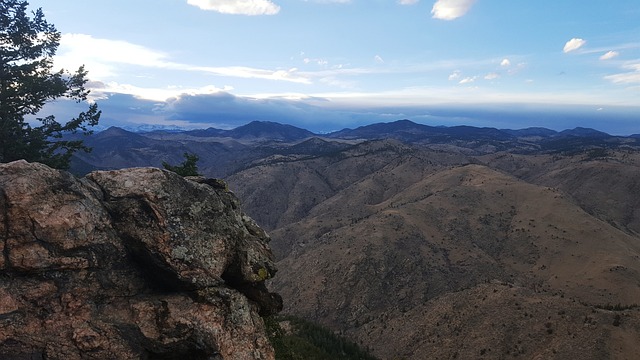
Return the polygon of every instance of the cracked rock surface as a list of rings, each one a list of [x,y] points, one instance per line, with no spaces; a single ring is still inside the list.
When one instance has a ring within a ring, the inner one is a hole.
[[[277,313],[283,305],[279,295],[268,292],[264,284],[276,271],[267,234],[240,210],[237,197],[210,179],[198,178],[185,179],[173,173],[153,168],[142,168],[95,172],[82,179],[40,164],[17,161],[0,166],[0,358],[27,359],[273,359],[273,351],[267,340],[261,315]]]

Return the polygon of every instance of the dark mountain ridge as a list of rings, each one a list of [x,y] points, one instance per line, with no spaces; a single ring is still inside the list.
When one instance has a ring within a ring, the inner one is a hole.
[[[352,139],[366,139],[395,138],[401,140],[415,141],[430,138],[441,140],[450,140],[454,139],[458,140],[486,138],[498,140],[506,140],[514,138],[514,136],[506,132],[494,128],[482,127],[483,128],[468,126],[438,127],[418,124],[406,119],[388,123],[380,123],[359,127],[355,129],[344,129],[327,135],[327,137],[333,138]]]
[[[281,141],[285,141],[287,142],[301,140],[311,137],[316,136],[314,133],[291,125],[287,125],[274,122],[262,121],[254,121],[224,133],[235,139],[252,138],[258,139],[267,138],[271,140]]]
[[[290,125],[267,121],[253,121],[249,123],[230,130],[217,129],[212,127],[205,129],[201,129],[178,132],[189,136],[200,137],[223,137],[241,140],[250,140],[261,141],[259,140],[289,142],[302,140],[311,137],[318,136],[307,130]],[[154,134],[160,134],[167,135],[177,133],[174,131],[169,132],[161,131],[155,131]]]
[[[515,130],[509,129],[502,129],[500,130],[507,133],[518,137],[536,136],[545,137],[550,137],[558,133],[556,131],[545,128],[539,127],[530,127],[528,128]]]
[[[568,136],[581,137],[597,138],[601,138],[612,137],[608,134],[594,129],[581,127],[577,127],[573,129],[569,129],[562,131],[555,136],[560,137],[564,137]]]
[[[390,122],[373,124],[361,126],[354,129],[348,128],[328,133],[316,133],[296,126],[269,121],[253,121],[230,130],[219,129],[212,127],[206,129],[186,130],[156,130],[148,132],[142,131],[128,131],[135,133],[143,134],[174,133],[181,133],[201,137],[228,137],[237,139],[252,136],[257,138],[261,137],[277,139],[279,133],[284,140],[299,140],[311,137],[322,137],[342,139],[374,139],[398,133],[411,134],[421,134],[461,136],[475,133],[486,134],[504,138],[516,137],[537,136],[548,138],[561,136],[602,137],[612,137],[608,133],[591,128],[579,127],[557,131],[542,127],[533,127],[518,129],[500,129],[489,127],[478,127],[465,125],[447,126],[433,126],[416,123],[407,119],[403,119]],[[640,133],[627,136],[613,136],[616,137],[639,137]],[[111,127],[105,131],[112,130],[117,127]]]
[[[276,156],[293,157],[322,155],[341,150],[359,142],[382,139],[394,139],[403,143],[463,152],[472,155],[479,155],[505,151],[524,154],[578,152],[596,149],[640,148],[640,137],[613,136],[594,129],[577,128],[560,132],[543,128],[512,130],[468,126],[438,127],[418,124],[409,120],[400,120],[392,122],[368,125],[321,135],[291,125],[262,121],[255,121],[231,130],[209,129],[178,132],[174,131],[131,132],[115,127],[97,133],[85,139],[86,145],[94,149],[92,153],[75,155],[72,168],[75,173],[83,174],[93,169],[112,169],[134,166],[161,166],[163,161],[174,164],[182,162],[185,151],[200,156],[200,168],[206,176],[224,177],[249,166],[256,160]]]
[[[408,120],[400,120],[393,122],[368,125],[352,129],[345,129],[326,135],[330,138],[341,139],[364,139],[368,140],[389,138],[393,138],[408,143],[428,145],[429,144],[449,144],[485,153],[499,151],[507,151],[523,153],[544,152],[561,152],[571,150],[582,150],[594,147],[614,148],[621,146],[640,146],[637,136],[613,136],[601,131],[589,128],[579,127],[559,132],[545,128],[535,127],[517,130],[467,126],[463,125],[450,127],[421,125]]]
[[[566,147],[561,143],[569,138],[570,146],[599,146],[613,147],[617,144],[638,145],[638,135],[624,136],[614,136],[595,129],[580,127],[558,131],[540,127],[533,127],[522,129],[500,129],[489,127],[477,127],[464,125],[454,126],[434,126],[419,124],[406,119],[391,122],[370,124],[353,129],[347,128],[326,134],[318,134],[295,126],[266,121],[254,121],[231,130],[224,130],[212,128],[179,132],[166,132],[165,135],[178,134],[207,138],[230,138],[243,141],[260,142],[274,141],[279,142],[297,142],[313,137],[340,140],[370,140],[392,138],[408,143],[425,144],[440,144],[453,143],[458,146],[479,148],[479,151],[488,151],[480,148],[484,145],[491,145],[493,150],[547,151],[562,150]]]

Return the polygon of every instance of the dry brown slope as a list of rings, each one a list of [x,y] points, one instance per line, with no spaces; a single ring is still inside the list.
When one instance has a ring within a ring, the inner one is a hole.
[[[510,285],[553,303],[565,301],[574,304],[630,304],[640,297],[640,257],[640,241],[589,215],[554,189],[531,185],[483,166],[471,165],[430,174],[398,194],[377,203],[362,203],[362,194],[371,191],[374,180],[365,178],[314,208],[307,219],[272,232],[275,242],[282,238],[295,239],[289,256],[280,261],[281,275],[272,285],[287,300],[285,311],[316,320],[346,332],[384,357],[415,354],[426,339],[414,326],[392,331],[384,325],[400,322],[407,312],[427,312],[446,296],[460,294],[492,281]],[[464,324],[465,332],[479,338],[495,336],[500,333],[475,332],[473,324]],[[506,318],[510,326],[523,329],[516,337],[525,335],[529,326],[518,319]],[[606,353],[612,340],[609,332],[603,332],[599,348]],[[452,355],[460,345],[451,339],[442,349]],[[411,319],[424,327],[436,327],[429,320]],[[342,215],[353,212],[353,204],[357,204],[358,216],[349,219]],[[572,342],[563,340],[565,333],[557,333],[558,346]],[[541,316],[547,311],[545,305],[533,306]],[[403,344],[401,338],[422,339],[411,344]],[[530,347],[543,349],[548,343],[536,342]],[[475,315],[490,318],[500,314],[488,312]],[[379,332],[378,338],[373,337],[374,330]],[[379,346],[384,337],[387,345]],[[372,329],[368,324],[380,324]]]
[[[360,340],[369,344],[372,351],[383,359],[563,359],[618,359],[632,360],[637,358],[638,350],[637,338],[640,331],[640,311],[636,310],[613,311],[588,307],[567,298],[555,297],[537,293],[525,288],[497,283],[479,285],[462,291],[449,293],[402,313],[396,311],[363,325],[356,334]]]
[[[545,186],[556,187],[573,197],[579,205],[592,215],[612,223],[617,227],[636,234],[640,233],[640,152],[628,150],[608,151],[602,156],[594,156],[593,150],[571,156],[551,155],[529,156],[503,153],[488,155],[480,159],[488,165],[508,172],[526,181]]]
[[[462,164],[470,162],[466,156],[442,151],[427,151],[405,145],[395,140],[381,140],[358,144],[349,149],[332,154],[313,158],[281,157],[263,160],[248,168],[225,179],[233,191],[242,199],[246,211],[262,226],[269,231],[298,221],[306,217],[311,210],[336,194],[376,173],[383,174],[393,171],[397,166],[411,170],[396,172],[392,181],[386,176],[378,176],[380,182],[366,194],[360,194],[359,199],[368,202],[379,202],[381,198],[388,198],[406,186],[420,179],[424,174],[432,169],[454,164]]]

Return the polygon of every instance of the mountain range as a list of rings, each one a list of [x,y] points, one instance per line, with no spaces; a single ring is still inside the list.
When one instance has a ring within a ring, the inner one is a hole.
[[[404,143],[463,152],[476,155],[504,151],[523,154],[579,151],[585,149],[640,148],[640,136],[614,136],[593,129],[577,128],[558,132],[543,128],[532,128],[513,130],[465,126],[437,127],[418,124],[407,120],[400,120],[395,122],[374,124],[352,129],[345,129],[327,134],[316,134],[297,127],[271,122],[255,121],[231,130],[212,129],[177,131],[158,130],[134,133],[120,128],[112,127],[84,139],[86,144],[95,150],[89,154],[78,153],[72,163],[72,172],[83,174],[94,169],[107,169],[134,166],[160,166],[164,160],[170,163],[180,162],[185,152],[194,153],[201,158],[200,167],[206,176],[224,177],[259,159],[277,155],[285,155],[307,148],[306,155],[314,155],[316,151],[327,152],[367,140],[386,139],[395,139]]]
[[[617,139],[636,138],[640,135],[622,136],[613,136],[595,129],[579,127],[558,132],[550,129],[535,127],[517,130],[467,126],[430,126],[416,123],[406,119],[387,123],[379,123],[363,126],[353,129],[346,128],[338,131],[324,134],[316,134],[304,129],[289,125],[265,121],[254,121],[231,130],[224,130],[213,128],[201,130],[179,131],[172,131],[168,132],[160,130],[151,133],[182,133],[188,136],[205,137],[225,137],[238,140],[275,141],[288,142],[297,141],[311,137],[324,137],[336,139],[364,139],[368,140],[386,138],[394,138],[407,142],[431,142],[435,143],[455,140],[488,141],[512,141],[518,139],[538,140],[538,141],[573,137],[582,138]]]
[[[559,132],[541,128],[510,130],[468,127],[431,127],[404,120],[318,135],[277,123],[254,122],[233,130],[157,131],[136,134],[112,127],[85,140],[94,150],[89,154],[79,154],[73,165],[83,164],[84,169],[159,165],[161,161],[180,162],[184,152],[199,154],[199,169],[205,175],[223,178],[241,201],[244,211],[269,232],[279,271],[268,287],[284,297],[284,313],[317,322],[348,338],[384,359],[505,359],[520,358],[543,359],[634,359],[640,351],[640,186],[640,136],[614,136],[591,129],[577,128]]]

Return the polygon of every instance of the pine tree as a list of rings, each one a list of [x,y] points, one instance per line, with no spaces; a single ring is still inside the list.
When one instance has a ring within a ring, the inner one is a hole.
[[[87,71],[82,66],[74,73],[63,70],[52,72],[54,56],[59,45],[61,35],[54,26],[46,21],[41,8],[28,14],[27,10],[28,2],[21,0],[0,0],[0,162],[6,162],[22,159],[32,162],[41,162],[53,167],[65,169],[69,167],[71,155],[77,150],[90,151],[81,140],[63,140],[63,135],[76,133],[81,130],[85,135],[92,134],[90,127],[97,125],[101,113],[95,103],[90,104],[87,110],[70,120],[60,123],[51,115],[40,118],[40,111],[47,102],[60,98],[70,99],[79,103],[87,100],[90,91],[85,88]]]
[[[185,159],[180,165],[171,165],[166,162],[161,163],[165,169],[176,173],[182,176],[200,176],[198,171],[197,162],[199,161],[199,157],[195,154],[190,154],[185,152],[183,155]]]

